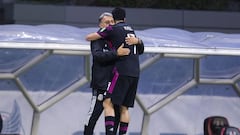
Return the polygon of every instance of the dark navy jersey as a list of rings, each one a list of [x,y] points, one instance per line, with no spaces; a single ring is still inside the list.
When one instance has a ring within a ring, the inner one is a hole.
[[[118,57],[116,52],[115,50],[114,52],[110,46],[112,45],[105,40],[101,39],[93,41],[91,41],[91,51],[93,58],[92,69],[92,73],[91,88],[103,90],[107,90],[108,84],[111,80],[113,75],[112,71],[116,60]]]
[[[103,38],[107,40],[112,42],[113,46],[113,47],[117,49],[121,44],[124,44],[124,47],[130,49],[130,55],[121,57],[116,61],[116,68],[120,75],[123,75],[135,77],[139,77],[140,70],[139,61],[139,54],[142,54],[143,52],[144,47],[143,44],[139,45],[127,45],[125,42],[125,37],[135,37],[135,33],[131,26],[123,22],[121,22],[114,25],[111,25],[106,28],[101,29],[103,30],[98,31],[98,34]]]

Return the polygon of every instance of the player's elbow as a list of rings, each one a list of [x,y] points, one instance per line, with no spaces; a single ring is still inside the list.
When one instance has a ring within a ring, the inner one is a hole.
[[[92,34],[88,34],[85,39],[88,41],[91,41],[96,40],[101,38],[101,36],[96,33],[90,33]]]

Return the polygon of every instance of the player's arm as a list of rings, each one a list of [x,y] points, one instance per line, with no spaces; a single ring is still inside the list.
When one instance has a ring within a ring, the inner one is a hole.
[[[144,45],[143,41],[139,38],[138,37],[138,42],[137,46],[138,54],[143,54],[144,52]]]
[[[116,60],[119,56],[124,56],[129,54],[130,52],[129,48],[123,48],[123,43],[117,50],[117,51],[112,50],[106,51],[104,53],[103,49],[103,45],[105,45],[104,41],[96,40],[91,42],[91,50],[92,54],[95,59],[96,60],[100,62],[108,62]]]
[[[89,41],[91,41],[96,40],[101,38],[101,37],[96,31],[95,33],[91,33],[86,36],[86,40]]]
[[[126,37],[125,40],[126,44],[130,45],[134,45],[138,44],[139,40],[137,37]]]
[[[124,44],[121,44],[119,48],[117,50],[117,56],[124,56],[129,55],[130,51],[130,49],[128,48],[124,48]]]
[[[91,52],[94,59],[99,62],[108,62],[114,60],[118,58],[117,53],[113,51],[104,51],[105,42],[102,40],[93,40],[95,41],[91,41]]]
[[[111,25],[110,25],[106,28],[102,28],[97,32],[91,33],[86,36],[86,40],[89,41],[91,41],[96,40],[101,38],[106,39],[110,39],[110,36],[113,30]]]
[[[125,41],[128,45],[136,45],[138,53],[138,54],[142,54],[144,51],[144,45],[143,41],[139,38],[135,37],[127,37],[126,36]]]

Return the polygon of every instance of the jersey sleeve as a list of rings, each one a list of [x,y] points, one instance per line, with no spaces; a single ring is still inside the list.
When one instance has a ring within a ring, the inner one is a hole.
[[[95,60],[99,62],[110,62],[116,60],[118,58],[117,53],[116,51],[111,50],[107,50],[107,47],[104,52],[104,48],[105,42],[102,40],[94,40],[96,41],[92,41],[91,44],[91,52]]]
[[[110,24],[108,27],[100,29],[97,33],[104,39],[110,39],[111,33],[113,30],[113,28]]]
[[[143,54],[144,52],[144,44],[141,40],[141,43],[137,45],[138,54]]]

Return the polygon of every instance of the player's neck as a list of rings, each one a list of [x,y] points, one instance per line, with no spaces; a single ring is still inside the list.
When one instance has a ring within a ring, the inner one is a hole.
[[[116,20],[115,22],[116,24],[119,23],[124,22],[124,20]]]

